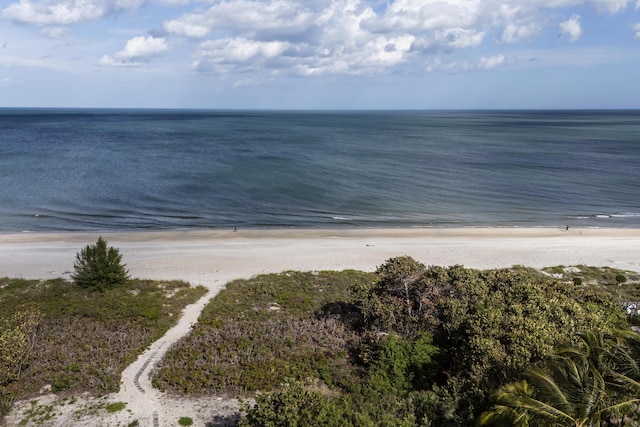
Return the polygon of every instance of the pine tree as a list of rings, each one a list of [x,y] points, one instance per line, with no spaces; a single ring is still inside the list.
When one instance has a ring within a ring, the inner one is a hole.
[[[125,264],[122,264],[122,256],[117,248],[108,247],[106,240],[100,237],[95,245],[88,245],[76,254],[76,259],[74,263],[75,274],[71,276],[75,283],[82,287],[98,290],[102,292],[107,289],[125,284],[129,279],[128,272],[125,268]]]

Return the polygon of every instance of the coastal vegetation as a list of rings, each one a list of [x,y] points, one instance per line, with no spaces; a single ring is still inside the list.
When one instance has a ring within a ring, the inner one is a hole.
[[[74,265],[74,273],[71,277],[76,284],[83,287],[103,292],[107,289],[123,285],[129,280],[128,272],[122,262],[122,256],[117,248],[108,246],[107,242],[101,235],[95,244],[90,244],[77,253]]]
[[[128,365],[147,347],[176,323],[183,308],[207,293],[203,287],[193,288],[181,281],[162,282],[134,279],[129,280],[126,287],[103,288],[101,293],[92,287],[82,287],[61,278],[47,281],[0,278],[0,416],[6,412],[14,399],[26,399],[47,391],[70,396],[87,392],[98,395],[118,390],[121,371]]]
[[[454,266],[446,268],[424,265],[406,256],[389,259],[374,272],[288,272],[232,282],[206,307],[191,333],[172,348],[158,367],[153,383],[163,391],[185,395],[214,393],[248,397],[240,423],[242,427],[271,425],[382,426],[470,426],[482,420],[488,425],[568,425],[565,419],[547,418],[525,406],[509,405],[523,400],[503,397],[525,390],[526,396],[546,404],[543,388],[530,378],[536,372],[561,381],[554,373],[564,372],[553,363],[563,358],[586,371],[585,381],[592,381],[596,371],[584,354],[585,337],[598,337],[602,354],[609,354],[597,368],[607,387],[590,389],[601,398],[590,416],[602,425],[639,425],[637,398],[639,379],[630,360],[638,361],[638,341],[621,338],[631,325],[619,302],[637,296],[638,284],[634,273],[594,269],[560,268],[552,273],[521,267],[483,271]],[[518,415],[519,424],[499,418],[501,412]],[[579,286],[573,279],[577,274],[585,281]],[[615,277],[620,275],[630,279],[623,283]]]
[[[567,425],[640,426],[640,338],[629,328],[639,320],[622,309],[624,302],[640,300],[639,276],[633,272],[583,266],[551,267],[540,271],[522,266],[482,271],[457,266],[428,266],[406,256],[389,259],[374,272],[355,271],[285,272],[232,281],[207,305],[188,335],[171,348],[154,371],[153,385],[164,391],[182,396],[207,395],[238,396],[245,400],[241,417],[226,420],[241,426],[456,426],[481,425],[562,426]],[[175,323],[183,307],[201,297],[207,290],[178,281],[162,282],[127,278],[123,283],[87,285],[60,279],[46,281],[0,278],[0,416],[16,398],[27,399],[49,391],[71,398],[85,392],[98,395],[116,391],[122,370]],[[124,410],[124,402],[115,402],[106,411]],[[180,417],[179,425],[190,425],[192,418]],[[76,260],[91,258],[81,251]],[[125,269],[117,252],[117,264]]]

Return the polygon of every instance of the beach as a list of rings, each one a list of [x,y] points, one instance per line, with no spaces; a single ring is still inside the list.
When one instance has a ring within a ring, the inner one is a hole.
[[[204,307],[230,280],[291,270],[310,271],[354,269],[372,271],[391,257],[408,255],[425,264],[447,266],[460,264],[466,267],[483,269],[509,267],[519,265],[537,268],[561,265],[584,265],[615,268],[640,272],[640,229],[562,228],[428,228],[396,229],[303,229],[163,231],[108,233],[26,233],[0,234],[0,276],[30,279],[70,278],[76,253],[87,244],[94,244],[100,235],[120,251],[132,277],[162,280],[178,279],[207,287],[209,292],[196,303],[186,308],[178,324],[152,345],[122,373],[120,392],[98,399],[92,398],[80,399],[73,405],[60,405],[59,414],[47,425],[84,426],[108,426],[125,425],[137,419],[141,425],[171,425],[177,409],[192,416],[197,425],[203,425],[221,414],[232,414],[239,409],[237,400],[217,396],[188,399],[167,396],[152,388],[149,374],[171,345],[188,333]],[[104,405],[105,401],[126,402],[128,410],[92,418],[74,416],[81,407]],[[29,408],[30,402],[18,402],[7,419],[9,423],[20,421],[20,412]],[[56,402],[56,396],[44,394],[40,399],[41,405]]]
[[[457,264],[472,268],[497,268],[521,265],[537,268],[550,266],[583,264],[640,271],[640,229],[588,228],[569,228],[436,228],[370,229],[273,229],[124,232],[120,233],[26,233],[0,234],[0,276],[44,279],[69,276],[73,269],[75,254],[86,245],[94,243],[101,234],[110,245],[119,248],[131,276],[152,279],[181,279],[191,283],[208,285],[259,274],[296,270],[305,271],[355,269],[372,271],[390,257],[408,255],[425,264],[447,266]]]

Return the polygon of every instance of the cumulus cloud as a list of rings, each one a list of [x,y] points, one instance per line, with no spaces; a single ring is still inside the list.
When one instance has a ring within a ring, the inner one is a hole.
[[[477,1],[466,1],[452,0],[448,1],[408,0],[396,0],[388,6],[383,15],[367,23],[367,28],[375,32],[384,32],[403,31],[408,32],[438,30],[471,26],[477,18]]]
[[[274,0],[270,2],[260,2],[244,0],[217,3],[203,13],[193,13],[184,15],[179,18],[165,22],[163,29],[173,35],[197,38],[202,38],[208,35],[213,30],[234,32],[233,33],[248,35],[258,39],[275,38],[284,39],[297,36],[307,32],[315,25],[316,19],[321,18],[321,14],[314,13],[302,4],[287,0]]]
[[[413,60],[424,61],[433,55],[475,48],[490,41],[512,44],[533,39],[559,25],[565,37],[576,41],[581,34],[579,17],[575,16],[564,22],[557,22],[555,10],[579,5],[588,0],[514,0],[505,2],[500,0],[397,0],[385,4],[368,0],[226,0],[165,21],[161,29],[166,36],[202,40],[194,56],[193,69],[200,72],[238,73],[265,67],[262,71],[268,74],[287,73],[301,75],[336,73],[362,74],[385,70]],[[598,10],[612,14],[624,8],[629,0],[590,0]],[[504,57],[485,57],[479,64],[455,65],[454,69],[489,69],[504,63]],[[279,47],[272,56],[262,51],[268,47]],[[446,67],[432,64],[432,68]],[[168,2],[181,0],[154,0]]]
[[[101,57],[99,64],[105,66],[137,66],[167,51],[170,39],[190,49],[192,70],[201,73],[215,73],[245,82],[250,81],[249,74],[261,82],[282,75],[312,76],[326,74],[373,74],[390,70],[399,71],[411,65],[432,70],[487,70],[511,64],[504,55],[488,56],[475,55],[478,60],[469,62],[470,50],[491,44],[513,51],[518,43],[533,43],[539,36],[559,33],[569,41],[578,41],[582,34],[580,16],[573,14],[576,7],[589,6],[604,14],[619,14],[631,3],[640,9],[640,0],[279,0],[147,0],[151,5],[181,6],[180,10],[165,8],[164,13],[174,12],[145,37],[136,37],[129,40],[121,51]],[[42,37],[63,37],[69,25],[102,18],[123,10],[135,10],[146,0],[7,0],[13,2],[0,11],[0,16],[13,21],[40,26]],[[114,29],[111,34],[123,35]],[[634,28],[637,37],[640,29]]]
[[[116,11],[136,8],[145,0],[30,0],[22,0],[11,4],[1,11],[2,17],[18,22],[43,26],[53,26],[70,25],[98,19]]]
[[[473,29],[455,28],[449,28],[451,29],[440,30],[435,32],[435,39],[438,44],[448,49],[456,49],[472,47],[480,45],[485,35],[484,31],[477,31]]]
[[[102,66],[137,66],[146,61],[165,52],[168,48],[165,38],[159,38],[151,36],[139,36],[131,39],[127,42],[123,50],[119,51],[112,57],[108,55],[104,55],[100,60],[98,64]]]
[[[578,40],[581,36],[582,32],[580,18],[578,15],[574,15],[566,21],[560,23],[560,27],[561,33],[571,41],[574,42]]]

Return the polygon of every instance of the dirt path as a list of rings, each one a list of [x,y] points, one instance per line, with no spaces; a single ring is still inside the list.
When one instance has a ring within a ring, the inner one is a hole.
[[[176,424],[168,422],[172,414],[167,414],[161,404],[161,393],[151,385],[151,375],[155,366],[173,344],[188,333],[192,325],[197,322],[198,317],[207,303],[218,291],[220,287],[213,287],[208,293],[195,303],[186,307],[178,323],[161,338],[155,342],[133,363],[123,371],[121,380],[120,391],[112,398],[116,401],[126,402],[128,409],[132,411],[139,423],[144,426],[148,425],[156,427]]]

